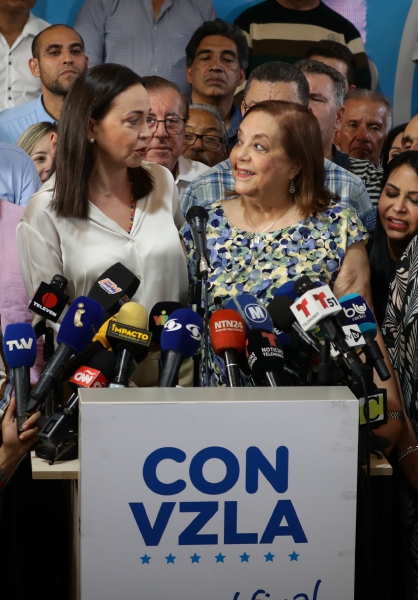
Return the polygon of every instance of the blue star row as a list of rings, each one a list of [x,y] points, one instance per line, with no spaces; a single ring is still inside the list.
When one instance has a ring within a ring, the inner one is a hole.
[[[227,556],[220,553],[214,556],[216,563],[224,563]],[[238,557],[241,559],[241,563],[249,563],[250,555],[245,552]],[[190,555],[191,564],[196,563],[200,564],[200,559],[203,558],[195,553],[191,557]],[[270,553],[269,551],[266,555],[262,555],[265,557],[265,562],[274,562],[275,554]],[[169,555],[165,557],[167,564],[175,564],[176,556],[174,556],[170,553]],[[144,556],[140,557],[142,564],[149,564],[152,557],[145,554]],[[294,551],[293,553],[288,555],[290,558],[290,562],[295,561],[297,562],[300,555]]]

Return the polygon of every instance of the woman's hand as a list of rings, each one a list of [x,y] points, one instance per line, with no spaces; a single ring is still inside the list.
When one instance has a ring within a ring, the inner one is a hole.
[[[18,437],[15,415],[16,401],[13,396],[9,405],[3,419],[1,427],[2,431],[3,444],[0,448],[0,466],[7,475],[11,475],[23,456],[24,456],[37,440],[37,436],[39,429],[37,423],[41,415],[40,411],[38,411],[25,421],[22,426],[23,431]]]

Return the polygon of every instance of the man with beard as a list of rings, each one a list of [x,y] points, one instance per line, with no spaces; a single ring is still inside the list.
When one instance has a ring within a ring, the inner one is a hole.
[[[65,98],[71,86],[77,77],[88,68],[88,59],[85,55],[83,40],[75,30],[65,25],[53,25],[44,30],[35,37],[32,44],[32,57],[29,61],[29,66],[33,76],[40,79],[42,92],[38,99],[4,111],[0,113],[0,141],[11,144],[15,144],[23,132],[30,126],[39,122],[57,122],[60,116]]]
[[[217,108],[211,105],[203,104],[192,104],[189,108],[189,118],[186,125],[186,132],[183,144],[183,150],[182,155],[190,160],[198,161],[211,167],[213,167],[229,157],[229,147],[227,143],[227,134],[225,124],[220,113]]]

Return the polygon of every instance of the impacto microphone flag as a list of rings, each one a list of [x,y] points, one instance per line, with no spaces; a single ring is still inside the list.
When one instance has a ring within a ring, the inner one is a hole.
[[[37,351],[37,344],[35,332],[31,324],[25,323],[7,324],[3,339],[3,345],[6,361],[13,374],[16,402],[17,430],[18,434],[22,433],[22,424],[27,420],[26,409],[30,392],[30,369],[35,363]]]
[[[241,381],[239,364],[239,355],[245,350],[246,336],[246,328],[243,320],[237,311],[230,309],[221,309],[212,314],[209,324],[211,344],[216,354],[224,360],[228,379],[228,383],[230,387],[241,387]]]
[[[88,293],[88,297],[93,299],[100,303],[103,307],[105,312],[105,319],[109,318],[118,312],[123,304],[130,301],[135,294],[140,284],[139,278],[123,265],[119,262],[116,263],[100,275]]]
[[[274,331],[273,323],[271,318],[266,309],[253,294],[243,293],[232,297],[226,302],[226,308],[237,311],[241,316],[246,326],[247,333],[253,329],[260,329],[272,332]]]
[[[175,311],[166,323],[162,332],[160,341],[161,349],[165,354],[158,384],[158,387],[175,387],[178,377],[179,370],[184,359],[191,358],[200,349],[202,336],[203,324],[202,317],[190,309],[186,308],[182,308]]]
[[[73,301],[62,321],[57,337],[58,346],[53,355],[44,368],[39,379],[30,395],[27,411],[30,415],[41,407],[49,393],[61,378],[65,363],[72,355],[81,353],[91,341],[104,320],[104,311],[101,305],[95,301],[85,296],[80,296]]]

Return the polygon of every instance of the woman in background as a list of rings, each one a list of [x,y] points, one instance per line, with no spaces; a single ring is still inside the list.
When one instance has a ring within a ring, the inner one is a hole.
[[[57,125],[53,123],[45,122],[40,122],[29,127],[20,137],[16,145],[22,148],[32,158],[42,183],[44,183],[49,177],[53,162],[55,152]]]

